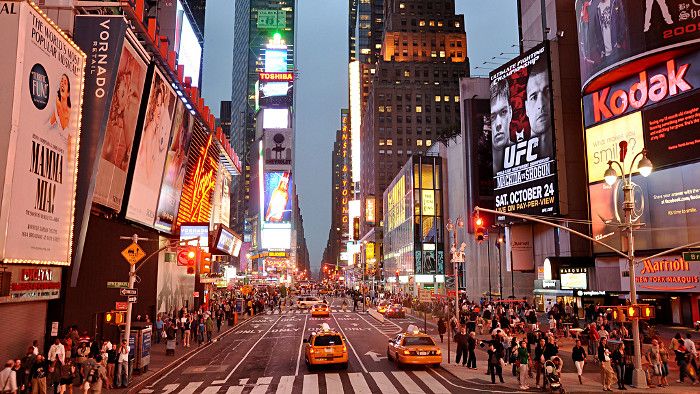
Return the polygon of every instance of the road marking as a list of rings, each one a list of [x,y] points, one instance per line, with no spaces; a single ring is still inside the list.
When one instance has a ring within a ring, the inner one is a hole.
[[[405,372],[401,371],[393,371],[392,373],[404,388],[410,394],[424,394],[424,392]]]
[[[345,339],[345,341],[352,351],[362,368],[365,373],[368,373],[368,371],[364,364],[360,358],[349,340],[349,339],[334,316],[332,316],[341,333]]]
[[[184,389],[179,392],[179,394],[193,394],[199,386],[200,386],[204,383],[201,381],[199,382],[191,382],[186,385]]]
[[[239,362],[231,371],[224,380],[216,380],[211,383],[215,385],[222,384],[226,383],[237,369],[245,360],[250,354],[255,347],[270,331],[281,318],[280,316],[255,343],[251,347],[241,360]]]
[[[450,391],[441,384],[432,376],[428,372],[424,371],[414,371],[414,374],[429,387],[430,387],[432,391],[436,394],[441,394],[450,393]]]
[[[244,379],[239,379],[239,381],[238,385],[243,386],[245,386],[247,383],[249,379],[250,378],[242,378]]]
[[[232,386],[227,389],[226,394],[241,394],[244,388],[244,386]]]
[[[390,336],[386,333],[381,330],[365,319],[360,315],[358,314],[359,317],[363,320],[369,325],[375,329],[381,334],[387,337],[387,338],[391,338],[391,336]]]
[[[354,393],[366,394],[370,394],[372,393],[365,379],[363,374],[358,372],[359,373],[348,373],[349,379],[353,388]]]
[[[209,386],[202,391],[202,394],[214,394],[218,392],[221,386]]]
[[[272,381],[273,377],[262,377],[257,379],[256,385],[269,385]]]
[[[175,391],[179,385],[180,384],[174,383],[170,384],[167,384],[164,388],[162,394],[167,394]]]
[[[382,393],[389,394],[399,394],[398,390],[394,386],[387,376],[382,372],[370,372],[370,374]]]
[[[435,370],[433,370],[438,377],[450,385],[454,387],[460,388],[465,390],[481,392],[496,393],[527,393],[524,391],[501,391],[490,389],[482,389],[471,387],[467,387],[455,384],[450,381]],[[483,382],[479,382],[461,379],[459,379],[464,381],[483,386]]]
[[[319,392],[318,381],[318,377],[317,373],[312,375],[305,375],[303,382],[303,394],[318,394]]]
[[[325,374],[326,388],[326,393],[343,393],[343,388],[340,376],[338,373],[331,373],[329,374]]]
[[[295,376],[283,376],[278,384],[276,394],[291,394],[293,389],[293,385],[295,380]]]
[[[270,385],[257,385],[248,393],[251,394],[264,394],[266,393],[269,386]]]
[[[299,375],[299,370],[301,358],[301,355],[303,347],[303,340],[306,334],[306,326],[308,318],[308,316],[306,316],[304,320],[304,324],[301,337],[298,354],[295,375]]]

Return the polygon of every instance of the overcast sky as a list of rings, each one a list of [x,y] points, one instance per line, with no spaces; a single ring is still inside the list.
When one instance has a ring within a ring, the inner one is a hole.
[[[331,153],[336,131],[340,122],[340,108],[347,108],[347,36],[348,0],[299,0],[298,4],[297,27],[297,64],[300,74],[295,90],[296,98],[296,171],[297,185],[313,272],[317,273],[329,233],[331,206]],[[467,43],[472,75],[485,75],[497,65],[482,62],[504,63],[506,59],[492,59],[492,57],[510,57],[499,53],[518,52],[514,46],[518,42],[516,0],[456,0],[458,14],[464,14],[467,34]]]

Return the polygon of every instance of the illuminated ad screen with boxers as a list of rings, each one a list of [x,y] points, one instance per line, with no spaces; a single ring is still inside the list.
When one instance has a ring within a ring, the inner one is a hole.
[[[576,0],[576,11],[578,31],[581,78],[583,86],[587,86],[590,82],[608,71],[613,71],[621,61],[629,58],[662,50],[676,46],[680,43],[688,43],[700,40],[700,1],[694,0]]]
[[[688,230],[700,225],[700,111],[700,50],[691,53],[670,52],[656,64],[648,65],[641,63],[636,74],[594,91],[583,98],[592,227],[594,237],[613,247],[620,248],[623,241],[617,227],[624,217],[622,185],[620,181],[610,187],[602,180],[609,160],[620,160],[619,141],[628,141],[625,169],[629,168],[633,157],[646,148],[648,157],[654,165],[654,170],[647,179],[637,173],[637,165],[633,165],[636,208],[633,217],[646,225],[634,234],[636,249],[659,249],[673,247],[700,240],[700,232]],[[607,251],[604,247],[594,246],[597,252]]]
[[[493,163],[494,190],[496,202],[496,210],[503,212],[512,212],[537,215],[552,215],[558,213],[557,179],[553,125],[549,52],[548,43],[543,43],[494,71],[490,75],[491,103],[491,132]],[[499,220],[506,219],[501,216]]]

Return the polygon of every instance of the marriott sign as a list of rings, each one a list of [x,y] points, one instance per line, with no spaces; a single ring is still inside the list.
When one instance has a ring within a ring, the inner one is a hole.
[[[584,97],[584,119],[586,128],[603,121],[608,120],[696,89],[700,84],[700,56],[697,52],[675,58],[668,59],[662,63],[641,71],[634,76],[596,91]]]

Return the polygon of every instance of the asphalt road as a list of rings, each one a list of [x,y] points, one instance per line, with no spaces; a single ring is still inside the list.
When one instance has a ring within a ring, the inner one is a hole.
[[[308,312],[292,309],[282,313],[276,312],[257,316],[243,323],[231,333],[195,354],[184,363],[175,367],[139,391],[144,394],[191,393],[224,393],[228,394],[251,393],[442,393],[497,392],[488,387],[462,381],[441,368],[406,367],[399,369],[385,358],[388,339],[407,327],[411,323],[419,323],[414,318],[392,319],[383,324],[365,313],[341,312],[341,300],[334,300],[331,304],[332,314],[327,318],[312,318]],[[349,355],[349,365],[347,370],[336,368],[317,368],[311,371],[305,365],[302,344],[303,338],[308,338],[311,332],[319,329],[323,322],[343,333],[347,340]],[[435,328],[428,326],[429,332]]]

